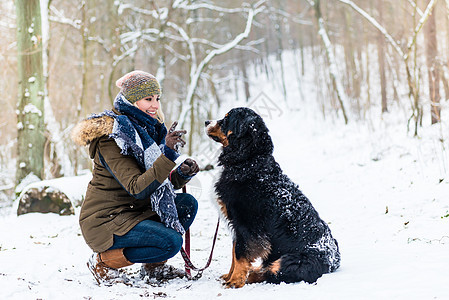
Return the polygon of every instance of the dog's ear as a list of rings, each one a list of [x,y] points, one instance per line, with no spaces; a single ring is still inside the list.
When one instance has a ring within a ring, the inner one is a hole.
[[[235,119],[234,122],[231,127],[232,134],[237,138],[240,138],[245,136],[249,134],[253,131],[254,131],[257,120],[258,119],[254,116],[250,116],[245,118],[239,119]]]

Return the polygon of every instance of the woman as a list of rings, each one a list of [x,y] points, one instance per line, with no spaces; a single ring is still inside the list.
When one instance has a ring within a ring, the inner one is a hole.
[[[78,145],[90,145],[89,152],[94,164],[93,177],[88,186],[85,198],[81,209],[79,221],[82,233],[86,242],[95,252],[89,261],[88,266],[98,283],[121,277],[117,269],[137,263],[142,263],[141,276],[154,274],[155,269],[163,268],[166,260],[178,253],[182,245],[182,236],[192,223],[197,211],[197,202],[190,194],[175,194],[174,190],[183,187],[199,170],[197,163],[191,159],[187,159],[174,171],[178,148],[186,145],[182,137],[186,130],[175,130],[177,123],[173,124],[168,132],[163,122],[163,116],[160,105],[160,86],[154,75],[141,71],[133,71],[120,78],[115,84],[121,89],[114,102],[114,109],[92,116],[78,124],[72,132],[72,138]]]

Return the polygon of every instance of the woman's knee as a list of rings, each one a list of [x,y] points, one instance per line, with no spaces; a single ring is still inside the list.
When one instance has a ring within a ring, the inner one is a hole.
[[[170,235],[166,238],[167,245],[166,249],[168,256],[172,257],[176,255],[181,249],[183,244],[183,240],[181,234],[177,233],[174,233]]]
[[[181,193],[183,194],[178,194],[177,197],[176,201],[178,205],[188,208],[190,214],[196,215],[196,213],[198,209],[198,202],[191,194],[185,193]]]
[[[197,201],[192,195],[184,193],[185,194],[178,194],[177,198],[176,199],[176,203],[179,220],[186,231],[189,227],[190,227],[194,220],[196,216],[198,208],[198,203]]]
[[[190,204],[191,210],[192,208],[193,215],[196,215],[198,208],[198,202],[192,195],[188,194],[187,193],[187,197]]]

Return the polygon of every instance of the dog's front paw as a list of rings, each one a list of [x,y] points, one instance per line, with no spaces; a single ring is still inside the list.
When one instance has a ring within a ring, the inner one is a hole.
[[[228,280],[227,280],[224,284],[226,288],[240,288],[244,286],[246,282],[246,276],[233,276]]]
[[[226,282],[230,280],[231,274],[229,273],[225,274],[224,273],[221,277],[220,275],[220,279]]]

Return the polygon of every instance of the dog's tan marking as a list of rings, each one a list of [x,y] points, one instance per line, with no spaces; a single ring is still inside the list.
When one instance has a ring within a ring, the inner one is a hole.
[[[227,138],[225,137],[222,141],[223,147],[227,147],[229,144],[229,142]]]
[[[281,259],[279,259],[275,261],[270,265],[271,266],[267,269],[269,269],[269,272],[273,273],[271,274],[276,274],[280,271],[281,265]]]
[[[222,200],[218,198],[217,201],[220,207],[220,210],[222,213],[226,218],[227,220],[228,218],[227,210],[226,206]]]
[[[225,282],[229,281],[233,273],[235,264],[235,242],[233,243],[232,254],[232,261],[229,273],[222,275],[221,277]]]
[[[230,130],[229,129],[226,136],[229,137],[229,134],[230,136],[233,132]]]
[[[230,279],[226,281],[226,287],[229,288],[240,288],[244,286],[246,282],[248,275],[249,271],[251,268],[251,262],[247,259],[243,257],[237,260],[235,260],[234,267],[232,274],[230,277]]]
[[[225,135],[217,123],[215,126],[208,128],[207,133],[210,136],[217,137],[219,140],[221,144],[223,144],[224,147],[227,147],[229,144],[229,142],[226,135]]]

